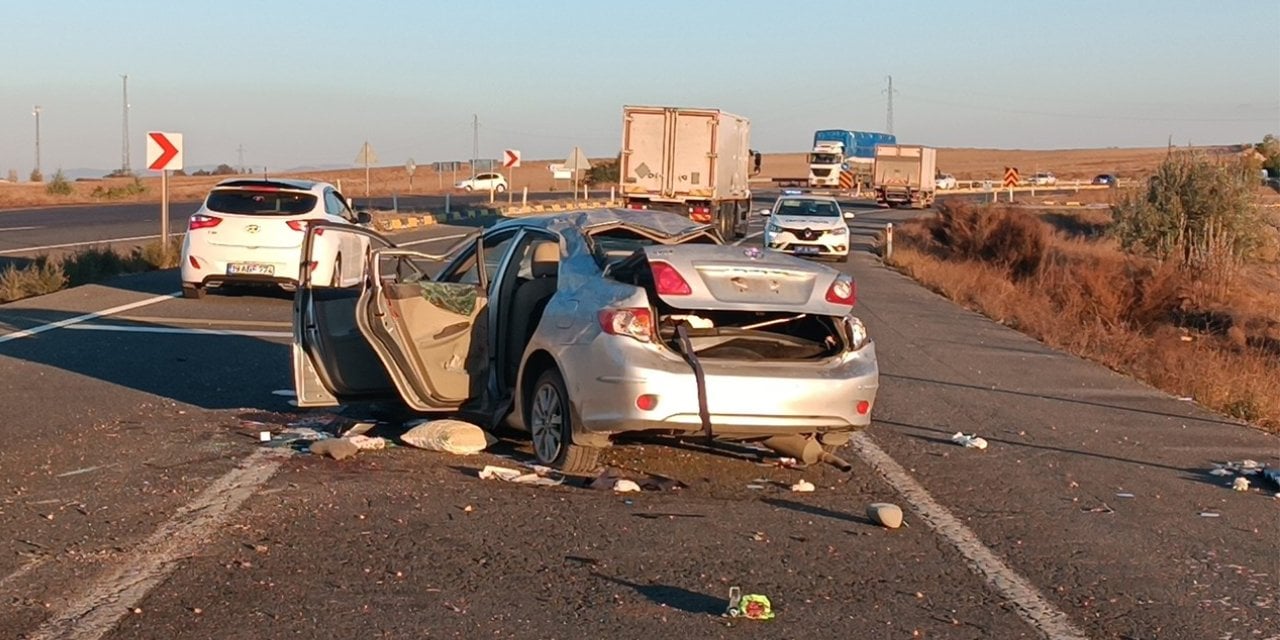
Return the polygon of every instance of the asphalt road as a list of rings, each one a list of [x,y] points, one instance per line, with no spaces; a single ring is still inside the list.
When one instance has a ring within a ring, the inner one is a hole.
[[[0,211],[0,257],[26,257],[96,244],[144,244],[160,237],[160,205],[156,203],[105,204],[6,210]],[[172,202],[170,206],[171,232],[176,235],[184,232],[187,218],[199,208],[200,202]],[[444,211],[445,196],[401,196],[394,201],[399,207]],[[459,194],[449,195],[451,209],[469,205],[488,204],[488,194]],[[356,198],[357,207],[390,208],[394,202],[391,198]],[[530,199],[551,199],[572,197],[564,193],[530,193]],[[507,194],[497,194],[494,202],[507,203]],[[513,194],[515,201],[519,202],[520,194]]]
[[[362,407],[342,416],[295,410],[280,391],[289,389],[289,297],[259,293],[180,300],[173,272],[141,275],[0,306],[0,439],[0,637],[33,638],[582,638],[728,637],[777,638],[1280,638],[1276,500],[1268,492],[1234,493],[1208,472],[1214,462],[1247,458],[1277,464],[1277,441],[1092,364],[1061,354],[936,296],[882,265],[868,251],[873,233],[906,213],[863,210],[853,224],[860,252],[844,267],[858,279],[858,312],[876,340],[883,380],[873,427],[845,451],[855,470],[780,468],[745,456],[651,443],[618,446],[607,455],[617,468],[678,479],[684,490],[621,495],[574,486],[528,487],[477,479],[480,467],[530,457],[525,442],[505,439],[490,453],[464,458],[407,449],[367,452],[341,462],[261,448],[251,436],[263,426],[384,415]],[[771,597],[779,617],[770,623],[720,618],[731,585]],[[906,527],[889,531],[868,522],[864,507],[875,501],[894,501],[906,510]],[[438,250],[469,230],[438,225],[396,239]],[[982,435],[991,443],[986,452],[958,447],[948,440],[957,430]],[[817,485],[815,493],[793,493],[786,488],[803,477]]]

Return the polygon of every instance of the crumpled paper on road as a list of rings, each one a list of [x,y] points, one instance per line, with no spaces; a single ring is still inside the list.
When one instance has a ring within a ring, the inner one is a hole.
[[[525,471],[492,465],[486,465],[478,474],[479,478],[486,480],[494,479],[513,483],[540,486],[554,486],[562,484],[564,480],[563,476],[546,467],[538,466],[533,467],[531,471]]]
[[[971,435],[967,435],[961,432],[958,432],[952,436],[951,441],[967,448],[975,448],[980,450],[984,450],[988,447],[988,443],[985,439],[980,437],[975,434]]]

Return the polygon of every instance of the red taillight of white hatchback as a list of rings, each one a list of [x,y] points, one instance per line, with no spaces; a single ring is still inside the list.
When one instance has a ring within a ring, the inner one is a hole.
[[[295,231],[303,232],[307,230],[308,221],[302,220],[291,220],[286,222],[287,226],[291,229]],[[316,236],[323,235],[324,229],[322,228],[316,230]]]
[[[201,229],[212,228],[218,226],[222,222],[222,218],[201,214],[195,214],[190,217],[189,222],[188,231],[192,231]]]
[[[631,337],[643,342],[651,342],[653,333],[653,318],[649,309],[639,308],[625,308],[621,309],[609,309],[601,310],[598,314],[598,319],[602,330],[607,334]]]

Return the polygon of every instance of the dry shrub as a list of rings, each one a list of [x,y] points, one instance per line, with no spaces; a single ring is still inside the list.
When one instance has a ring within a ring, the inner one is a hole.
[[[898,232],[893,264],[937,292],[1055,347],[1099,362],[1115,370],[1132,375],[1176,395],[1192,397],[1208,407],[1274,431],[1280,431],[1280,322],[1273,306],[1259,309],[1253,298],[1198,280],[1175,263],[1124,254],[1109,242],[1072,239],[1053,233],[1047,224],[1027,214],[996,208],[985,214],[982,208],[945,206],[936,218],[908,223]]]
[[[0,271],[0,303],[51,293],[68,287],[97,282],[120,275],[176,267],[180,252],[181,239],[175,239],[167,254],[159,241],[133,248],[126,256],[108,247],[89,247],[58,259],[39,256],[22,268],[11,264]]]
[[[48,294],[66,287],[66,277],[59,263],[40,256],[24,267],[20,268],[12,264],[7,265],[0,273],[0,303],[16,300],[27,297]]]
[[[932,241],[931,249],[942,258],[980,261],[1004,269],[1015,279],[1027,278],[1036,272],[1045,256],[1048,232],[1043,223],[1026,213],[1006,208],[977,207],[963,202],[947,202],[939,206],[937,215],[924,224]]]

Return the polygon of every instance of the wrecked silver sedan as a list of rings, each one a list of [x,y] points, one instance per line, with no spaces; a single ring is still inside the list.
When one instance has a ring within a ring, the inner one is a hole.
[[[363,284],[342,289],[304,280],[295,296],[293,362],[298,405],[312,407],[397,395],[416,412],[456,412],[492,427],[503,421],[530,434],[537,460],[573,473],[594,469],[600,451],[619,435],[645,433],[757,442],[810,461],[846,442],[852,432],[868,425],[879,382],[874,346],[861,321],[851,314],[855,299],[854,279],[829,267],[751,247],[725,245],[713,229],[674,214],[606,209],[508,220],[463,241],[456,250],[439,257],[399,247],[371,231],[318,225],[307,233],[357,233],[370,237]]]

